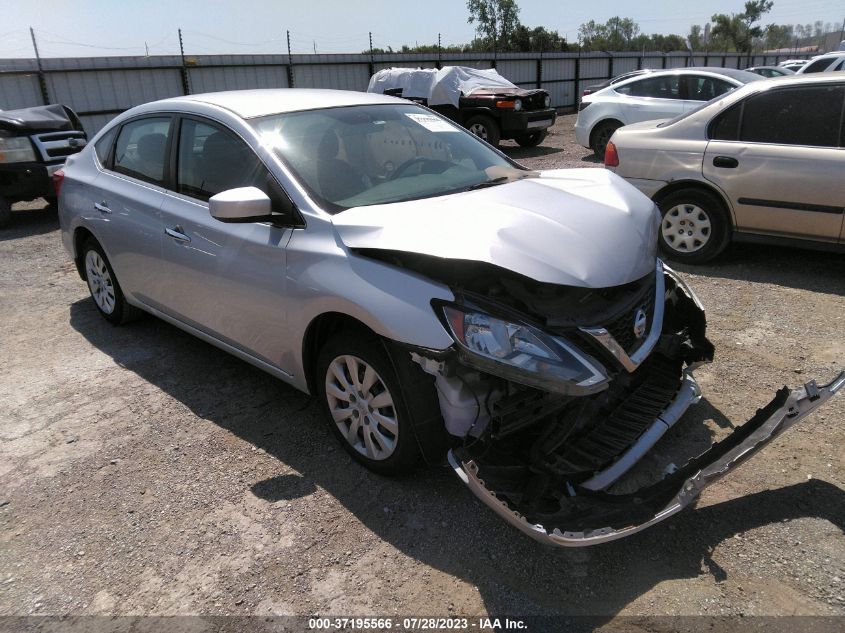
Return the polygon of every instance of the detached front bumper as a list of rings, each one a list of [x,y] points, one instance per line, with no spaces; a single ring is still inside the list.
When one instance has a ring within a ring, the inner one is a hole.
[[[845,370],[829,383],[821,387],[812,381],[792,391],[785,387],[778,391],[773,400],[730,435],[659,482],[630,494],[618,495],[567,484],[567,489],[561,500],[559,511],[542,515],[542,521],[530,522],[484,484],[484,467],[458,449],[449,452],[448,459],[457,474],[477,497],[508,522],[535,539],[546,544],[569,547],[586,546],[618,539],[638,532],[675,514],[695,501],[703,490],[760,450],[769,442],[822,405],[845,385]]]

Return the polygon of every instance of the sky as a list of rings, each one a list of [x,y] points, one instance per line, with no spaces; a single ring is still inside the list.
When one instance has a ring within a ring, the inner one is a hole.
[[[107,0],[0,0],[0,58],[34,57],[29,28],[33,27],[41,57],[178,54],[179,46],[177,31],[181,26],[186,54],[283,53],[287,51],[286,31],[290,30],[292,53],[353,53],[368,50],[371,31],[374,46],[383,48],[436,42],[440,32],[443,45],[468,43],[474,35],[473,26],[467,23],[466,0],[358,0]],[[705,24],[714,13],[741,12],[745,0],[650,0],[646,3],[617,0],[517,0],[522,24],[556,30],[575,43],[579,25],[592,19],[602,23],[615,15],[634,18],[643,33],[688,33],[691,24]],[[774,9],[764,17],[763,23],[807,24],[820,20],[842,26],[845,13],[844,0],[774,0]]]

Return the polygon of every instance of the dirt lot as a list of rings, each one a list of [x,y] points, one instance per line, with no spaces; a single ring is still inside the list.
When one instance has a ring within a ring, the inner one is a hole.
[[[61,245],[55,212],[33,205],[16,215],[13,226],[0,233],[0,452],[0,614],[342,614],[373,615],[580,614],[604,616],[665,614],[845,615],[845,397],[840,396],[705,494],[699,506],[632,538],[588,549],[554,550],[535,543],[504,524],[474,498],[446,467],[432,467],[404,480],[383,479],[355,465],[335,443],[311,399],[240,361],[152,317],[119,329],[102,321]],[[708,309],[710,336],[717,348],[717,362],[697,372],[707,398],[682,421],[680,432],[699,441],[726,434],[730,422],[743,422],[783,384],[794,386],[814,376],[826,380],[845,362],[845,259],[839,255],[735,245],[716,265],[683,270]],[[572,136],[573,116],[564,116],[542,148],[507,150],[527,165],[538,167],[599,167]]]

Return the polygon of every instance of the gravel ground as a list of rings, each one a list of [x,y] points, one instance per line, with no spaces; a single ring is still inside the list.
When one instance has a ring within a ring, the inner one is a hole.
[[[431,467],[410,478],[390,481],[356,466],[333,441],[312,400],[248,365],[156,319],[116,329],[100,318],[61,245],[55,212],[30,203],[0,235],[0,435],[0,614],[206,614],[478,615],[483,614],[597,615],[609,620],[621,615],[845,615],[845,424],[845,397],[840,396],[703,495],[699,506],[629,539],[587,549],[559,550],[542,547],[510,528],[474,499],[446,467]],[[845,359],[845,281],[842,255],[735,245],[716,265],[683,269],[708,309],[709,333],[717,348],[716,362],[697,373],[707,398],[676,427],[684,437],[705,441],[728,433],[730,421],[743,422],[783,384],[796,385],[814,376],[827,380]],[[505,149],[527,165],[540,168],[600,166],[572,138],[573,116],[562,116],[544,146],[528,150],[510,146]]]

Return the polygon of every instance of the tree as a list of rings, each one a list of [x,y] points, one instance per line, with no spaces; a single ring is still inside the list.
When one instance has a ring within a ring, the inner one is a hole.
[[[732,43],[737,52],[750,52],[753,38],[763,36],[763,30],[758,24],[763,14],[768,13],[773,5],[773,0],[750,0],[745,3],[745,12],[736,14],[716,14],[711,17],[714,24],[712,31],[713,37],[722,38]]]
[[[477,39],[486,41],[495,51],[497,47],[506,49],[515,31],[520,25],[518,16],[519,10],[515,0],[467,0],[467,8],[469,12],[468,23],[475,24]]]
[[[701,25],[692,25],[687,40],[690,50],[695,51],[699,51],[704,49],[704,39]]]

